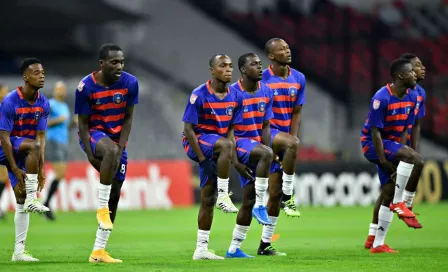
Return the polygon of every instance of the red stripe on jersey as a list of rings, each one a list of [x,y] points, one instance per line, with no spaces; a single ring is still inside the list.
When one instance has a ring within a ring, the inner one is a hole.
[[[369,138],[367,136],[361,136],[360,141],[365,141]]]
[[[203,114],[202,118],[209,120],[215,120],[219,122],[231,121],[232,120],[232,116],[225,115],[207,114]]]
[[[115,94],[118,93],[122,93],[120,94],[125,95],[128,93],[128,89],[126,88],[124,89],[106,90],[104,91],[93,93],[92,96],[93,99],[97,99],[107,97],[111,97]]]
[[[94,121],[98,120],[100,121],[109,122],[118,121],[124,118],[125,116],[124,112],[123,114],[113,115],[105,116],[97,114],[93,115],[90,117],[90,121]]]
[[[282,126],[288,127],[290,126],[291,120],[283,120],[271,119],[270,122],[272,124]]]
[[[220,128],[216,126],[212,125],[199,124],[195,127],[208,130],[212,130],[216,131],[219,134],[226,134],[228,130],[228,127],[224,128]]]
[[[283,108],[273,107],[273,109],[272,109],[274,113],[281,114],[288,114],[292,113],[293,109],[291,108]]]
[[[223,109],[224,109],[230,106],[236,107],[237,106],[237,102],[206,102],[203,106],[203,108]]]
[[[245,107],[246,105],[257,104],[262,101],[266,103],[268,103],[269,99],[266,97],[258,97],[254,98],[248,98],[244,99],[244,103]]]
[[[41,111],[39,112],[43,113],[43,108],[41,107],[19,107],[18,109],[17,107],[16,114],[17,114],[36,113],[34,112]]]
[[[34,136],[36,135],[36,131],[34,130],[20,130],[22,131],[13,130],[11,134],[11,136],[16,136],[20,137],[27,136]]]
[[[37,120],[33,119],[23,119],[21,120],[16,120],[14,123],[14,125],[18,125],[19,126],[27,124],[28,125],[37,125]]]
[[[366,134],[368,133],[368,130],[365,128],[363,128],[362,131],[365,135]]]
[[[242,152],[247,153],[248,151],[242,148],[237,148],[237,152],[238,151]]]
[[[369,146],[367,145],[363,147],[362,150],[363,154],[364,154],[369,150]]]
[[[423,97],[421,96],[417,96],[417,101],[419,102],[423,101]]]
[[[95,110],[100,110],[117,109],[126,107],[127,103],[126,101],[123,102],[119,104],[111,103],[102,104],[98,105],[95,104],[91,107]]]
[[[117,134],[121,132],[122,126],[122,125],[117,126],[115,127],[109,128],[105,128],[101,125],[96,125],[98,126],[95,126],[89,129],[104,131],[106,131],[113,134]]]
[[[386,122],[395,121],[403,120],[407,120],[408,119],[408,115],[406,114],[396,114],[398,115],[388,116],[386,118]]]
[[[414,107],[414,102],[407,101],[405,102],[401,102],[393,103],[388,105],[388,110],[392,110],[396,109],[405,108],[409,106]]]
[[[301,87],[301,84],[297,83],[280,82],[278,83],[268,83],[266,84],[269,88],[274,89],[289,89],[290,87],[294,87],[298,89],[302,88]]]
[[[247,112],[243,113],[243,117],[244,119],[248,118],[257,117],[263,117],[265,116],[265,112],[255,111],[250,111],[252,112]]]
[[[404,128],[404,126],[391,126],[383,128],[384,131],[391,131],[391,130],[399,132],[403,132]]]
[[[274,101],[278,102],[289,101],[295,101],[297,98],[297,96],[293,97],[291,97],[287,95],[276,95],[278,96],[274,96]]]
[[[245,125],[237,124],[239,125],[235,125],[235,130],[244,131],[251,131],[255,130],[262,129],[262,124],[257,124]]]

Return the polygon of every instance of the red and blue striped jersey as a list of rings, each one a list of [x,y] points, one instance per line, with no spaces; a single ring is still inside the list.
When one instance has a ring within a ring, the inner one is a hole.
[[[190,123],[194,125],[194,131],[196,135],[207,134],[216,134],[223,137],[226,137],[230,125],[237,124],[242,122],[242,112],[243,98],[242,93],[230,85],[228,88],[226,97],[221,100],[213,93],[210,85],[211,81],[209,81],[195,89],[192,93],[187,104],[182,121],[186,123]]]
[[[268,86],[273,91],[273,104],[272,109],[274,116],[270,121],[271,127],[287,133],[289,133],[291,124],[292,114],[294,107],[305,104],[305,90],[306,80],[304,75],[300,72],[288,66],[289,74],[287,78],[283,79],[275,75],[272,69],[271,65],[263,71],[262,78],[262,82]]]
[[[361,132],[361,142],[364,143],[372,140],[371,133],[371,126],[376,127],[380,129],[382,139],[386,139],[401,143],[401,136],[405,128],[414,124],[415,118],[415,107],[417,100],[416,93],[407,89],[407,95],[402,99],[400,99],[393,94],[389,84],[388,84],[377,92],[372,99],[370,105],[370,110],[367,119]]]
[[[272,92],[264,83],[258,82],[258,88],[256,92],[252,94],[245,91],[241,83],[241,80],[239,80],[230,86],[232,86],[243,94],[243,122],[235,125],[235,138],[248,138],[256,141],[261,142],[262,138],[262,130],[263,122],[273,118],[272,105],[273,101]]]
[[[22,87],[19,87],[7,95],[2,102],[0,108],[0,130],[9,131],[11,137],[23,137],[31,139],[35,139],[36,137],[37,131],[43,131],[47,129],[47,122],[50,110],[49,100],[39,91],[36,101],[32,104],[25,100],[22,94]]]
[[[99,131],[103,132],[115,141],[119,140],[120,135],[124,122],[126,107],[138,104],[138,99],[139,85],[136,77],[123,71],[118,81],[109,87],[105,87],[97,83],[94,77],[95,72],[82,79],[77,88],[75,102],[75,114],[84,114],[90,116],[89,123],[89,131]]]
[[[424,118],[425,114],[425,110],[426,94],[424,88],[417,84],[413,90],[413,92],[415,92],[417,96],[417,102],[415,108],[415,118],[416,120]],[[408,140],[412,139],[411,138],[412,132],[412,125],[409,125]]]

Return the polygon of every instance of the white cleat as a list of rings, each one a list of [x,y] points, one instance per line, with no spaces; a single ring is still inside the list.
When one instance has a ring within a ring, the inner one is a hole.
[[[25,212],[44,213],[45,213],[51,210],[50,209],[42,204],[38,199],[26,199],[24,205],[24,210]]]
[[[211,250],[196,249],[193,256],[193,260],[224,260],[224,257],[219,256],[217,255]]]
[[[14,262],[39,262],[39,259],[32,257],[31,254],[30,254],[25,251],[26,252],[24,252],[20,254],[13,254],[11,261]]]
[[[218,196],[216,204],[216,207],[226,213],[236,213],[239,211],[233,203],[230,197],[233,194],[231,193],[230,193],[224,196]]]

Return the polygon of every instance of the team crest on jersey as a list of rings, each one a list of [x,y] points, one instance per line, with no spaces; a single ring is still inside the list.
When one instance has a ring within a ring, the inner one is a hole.
[[[101,104],[101,100],[99,99],[96,100],[96,105],[100,105]]]
[[[278,95],[278,92],[276,88],[274,91],[274,94],[275,96]]]
[[[123,102],[123,94],[119,93],[115,93],[113,96],[113,101],[115,104],[119,104]]]
[[[410,114],[411,110],[411,107],[406,107],[406,114]]]
[[[41,115],[41,112],[40,111],[36,111],[35,114],[34,118],[36,119],[34,120],[39,120]]]
[[[195,102],[198,97],[197,95],[193,94],[191,95],[189,100],[191,104],[195,104]]]
[[[418,102],[417,101],[415,109],[416,108],[418,110],[420,106],[420,103]]]
[[[85,86],[85,83],[82,81],[80,81],[78,85],[77,89],[80,93],[82,91],[84,86]]]
[[[243,112],[246,113],[249,111],[247,106],[244,106]]]
[[[228,106],[226,109],[226,113],[228,116],[232,116],[234,111],[234,107],[232,106]]]
[[[259,112],[264,112],[266,107],[266,102],[262,101],[261,100],[258,104],[258,108]]]
[[[378,109],[380,105],[380,101],[375,99],[373,102],[373,109],[376,110]]]
[[[293,87],[290,87],[289,90],[289,94],[291,98],[292,96],[292,98],[296,96],[297,94],[297,88]]]

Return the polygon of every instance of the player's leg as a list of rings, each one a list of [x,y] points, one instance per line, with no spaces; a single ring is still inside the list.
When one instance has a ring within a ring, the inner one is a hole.
[[[42,204],[37,198],[38,178],[39,165],[40,151],[40,147],[37,145],[35,140],[24,138],[11,138],[11,143],[14,150],[17,150],[17,157],[19,161],[24,161],[24,166],[26,174],[25,186],[26,194],[26,199],[24,205],[24,210],[27,212],[31,212],[44,213],[49,211],[50,209]],[[22,168],[23,165],[17,165]]]
[[[208,143],[213,143],[213,150],[214,156],[217,156],[217,183],[218,195],[216,203],[216,207],[226,213],[237,213],[238,210],[233,203],[230,197],[229,190],[229,183],[230,167],[232,158],[232,154],[235,148],[232,142],[226,138],[220,137],[216,139],[215,135],[204,135],[200,137],[201,142]]]
[[[271,172],[269,179],[269,198],[267,204],[267,209],[271,225],[267,225],[263,226],[261,241],[257,253],[258,255],[277,256],[284,256],[287,254],[277,250],[271,243],[273,234],[274,234],[280,212],[282,196],[282,173],[280,167],[274,162],[271,167]]]
[[[197,242],[195,252],[194,250],[193,260],[223,260],[224,258],[217,255],[210,251],[208,247],[209,243],[209,239],[211,227],[213,219],[214,208],[215,202],[215,197],[216,185],[210,180],[208,178],[202,169],[200,167],[201,191],[201,200],[199,212],[198,217],[198,225]]]
[[[57,191],[60,181],[64,179],[66,174],[68,154],[68,149],[67,145],[58,143],[54,141],[48,141],[47,145],[46,160],[47,161],[52,163],[53,168],[55,175],[54,179],[51,182],[50,186],[45,203],[45,206],[50,207],[50,202]],[[46,218],[50,220],[55,220],[54,213],[51,211],[45,213]]]
[[[6,185],[8,181],[8,176],[6,167],[0,165],[0,202],[1,204],[1,200],[2,194]],[[5,219],[5,216],[4,212],[3,212],[0,207],[0,219]]]
[[[373,245],[373,244],[376,234],[378,227],[378,216],[379,210],[383,201],[383,196],[382,198],[381,192],[375,203],[373,211],[373,216],[372,221],[369,226],[369,231],[368,236],[365,242],[364,246],[366,249],[370,249]]]
[[[122,186],[124,181],[126,177],[127,165],[127,152],[128,151],[124,150],[121,156],[120,163],[118,170],[115,175],[112,182],[110,195],[108,203],[108,207],[110,212],[110,219],[112,223],[116,223],[115,222]],[[93,250],[89,258],[90,262],[120,263],[122,263],[122,260],[111,257],[110,254],[105,251],[108,240],[111,234],[111,230],[102,229],[99,225],[96,233],[96,237]]]
[[[252,220],[252,211],[254,207],[256,196],[256,191],[254,182],[248,180],[242,177],[240,177],[241,183],[243,188],[242,197],[242,204],[238,213],[235,227],[233,231],[232,240],[229,248],[226,253],[226,258],[253,258],[253,256],[248,255],[240,249],[242,243],[246,238],[247,233]]]
[[[282,158],[283,173],[282,176],[283,183],[282,184],[282,206],[286,214],[293,217],[299,217],[300,213],[297,209],[293,195],[293,187],[294,181],[296,160],[299,146],[299,139],[287,133],[282,132],[278,132],[273,138],[272,144],[272,148],[275,154]]]
[[[243,150],[248,149],[252,149],[249,156],[248,165],[252,166],[256,165],[255,172],[255,183],[254,183],[256,195],[256,201],[255,206],[252,212],[253,217],[261,224],[266,225],[270,225],[271,223],[268,216],[267,209],[265,205],[265,197],[268,186],[270,167],[273,158],[273,154],[272,150],[268,147],[264,145],[256,143],[256,145],[252,144],[249,141],[249,144],[243,145],[242,148]],[[237,142],[237,148],[239,154],[241,152],[238,148],[239,142]],[[251,144],[254,147],[251,148]]]

